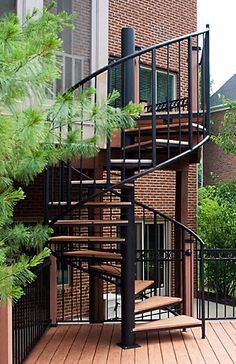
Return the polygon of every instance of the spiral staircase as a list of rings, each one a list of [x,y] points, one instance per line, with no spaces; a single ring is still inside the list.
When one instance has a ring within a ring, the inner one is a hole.
[[[181,329],[198,326],[202,327],[202,337],[205,337],[204,298],[202,294],[201,320],[192,317],[189,305],[189,289],[194,297],[194,287],[189,287],[195,267],[187,271],[189,264],[194,265],[196,254],[200,254],[200,261],[198,279],[203,289],[203,242],[190,228],[135,199],[135,181],[141,177],[158,170],[175,169],[179,162],[196,163],[199,159],[199,150],[209,137],[209,31],[191,34],[135,52],[132,32],[129,28],[124,33],[122,52],[122,58],[95,72],[74,86],[71,91],[75,92],[79,88],[83,89],[92,84],[98,89],[105,77],[108,93],[115,87],[114,79],[118,69],[122,69],[122,102],[124,106],[130,101],[138,101],[134,96],[137,86],[137,64],[149,64],[151,81],[149,90],[151,103],[146,102],[140,117],[133,128],[125,129],[113,136],[94,158],[61,162],[59,166],[49,167],[47,173],[46,187],[45,220],[53,226],[55,233],[49,242],[57,259],[65,262],[88,275],[90,288],[90,322],[102,321],[102,315],[98,313],[100,309],[103,290],[103,282],[118,287],[121,298],[121,347],[130,348],[136,345],[135,338],[139,331]],[[159,217],[173,227],[171,233],[172,253],[175,252],[175,239],[178,243],[179,261],[171,275],[171,288],[166,296],[161,290],[160,276],[165,259],[160,247],[156,243],[154,250],[153,279],[145,279],[137,275],[137,255],[135,217],[139,208],[154,221],[154,239],[157,243],[157,234],[156,223]],[[167,75],[174,72],[176,76],[176,96],[170,95],[167,76],[167,94],[166,101],[157,103],[156,69],[158,62]],[[168,315],[155,320],[150,313],[165,309]],[[142,317],[141,322],[136,322],[136,317]],[[93,101],[99,103],[99,97]],[[81,128],[86,128],[81,121]],[[93,131],[96,133],[96,124]]]

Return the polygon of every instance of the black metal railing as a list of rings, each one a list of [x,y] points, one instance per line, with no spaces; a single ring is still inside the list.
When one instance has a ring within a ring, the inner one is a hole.
[[[130,60],[135,60],[139,66],[134,72],[139,79],[139,98],[136,97],[135,102],[143,101],[145,92],[149,95],[146,99],[146,104],[133,132],[122,129],[120,139],[120,148],[108,140],[103,140],[107,147],[103,152],[104,166],[107,172],[103,177],[105,185],[103,193],[114,188],[115,184],[119,187],[155,170],[160,169],[194,152],[209,139],[209,64],[208,60],[209,50],[209,30],[204,32],[194,33],[187,36],[180,37],[136,52],[114,61],[107,66],[93,73],[72,87],[69,91],[84,90],[92,85],[97,88],[97,93],[94,99],[94,103],[99,105],[104,88],[109,92],[115,89],[122,91],[123,84],[122,77]],[[65,214],[65,210],[72,209],[73,189],[71,182],[73,175],[72,164],[65,161],[56,166],[52,167],[46,178],[45,222],[54,222]],[[90,179],[94,181],[94,188],[90,190],[90,198],[99,194],[96,185],[98,161],[97,156],[89,160],[90,172],[85,168],[89,165],[82,158],[76,162],[76,167],[79,174],[78,184]],[[83,139],[100,132],[99,123],[95,118],[91,124],[87,123],[89,118],[86,112],[81,112],[80,117],[76,116],[77,124],[80,128]],[[82,188],[74,201],[81,205],[85,202]],[[120,178],[114,182],[110,179],[113,170],[121,170]],[[129,175],[127,163],[136,165],[138,173]],[[159,87],[164,90],[164,95],[160,93]],[[159,110],[160,105],[164,106]],[[62,129],[62,134],[66,131]]]
[[[92,158],[85,163],[83,159],[74,161],[73,166],[76,170],[72,169],[72,165],[62,162],[48,171],[46,181],[45,206],[47,210],[45,221],[54,226],[58,219],[67,218],[82,220],[86,217],[94,216],[94,212],[90,213],[86,206],[86,202],[97,200],[102,201],[104,197],[112,198],[114,191],[129,187],[131,196],[134,190],[133,181],[158,169],[162,169],[175,162],[194,153],[209,139],[209,85],[205,84],[209,81],[209,30],[205,32],[195,33],[162,43],[128,55],[95,72],[74,86],[69,91],[83,90],[92,85],[97,89],[93,102],[98,105],[104,93],[104,87],[110,92],[115,88],[113,75],[117,76],[121,67],[121,105],[125,106],[130,100],[138,101],[142,99],[141,95],[135,99],[133,92],[133,83],[129,88],[128,74],[135,76],[135,63],[139,65],[140,79],[140,92],[147,89],[149,95],[146,101],[150,113],[143,112],[135,127],[131,129],[123,129],[115,144],[106,138],[100,143],[106,146],[97,157]],[[180,312],[192,314],[192,303],[196,289],[193,280],[196,261],[196,251],[200,250],[201,257],[199,267],[202,292],[201,298],[204,302],[204,269],[203,265],[204,253],[203,243],[197,235],[185,226],[153,209],[136,202],[145,216],[150,214],[154,223],[154,248],[153,263],[149,265],[149,274],[154,274],[154,293],[160,289],[160,277],[167,269],[162,270],[161,264],[166,265],[166,260],[161,258],[157,237],[157,219],[161,218],[172,226],[170,238],[171,244],[175,241],[175,245],[171,246],[179,256],[171,260],[179,263],[172,264],[170,280],[175,283],[174,291],[182,300]],[[133,346],[132,329],[134,325],[133,314],[134,295],[133,290],[133,253],[132,244],[127,243],[124,248],[120,246],[117,250],[121,252],[123,260],[128,264],[122,264],[122,323],[122,339],[126,332],[131,337],[124,341],[126,346]],[[56,233],[61,235],[78,234],[92,234],[103,236],[105,228],[81,227],[61,226],[56,229]],[[92,123],[88,123],[88,116],[83,109],[77,124],[80,128],[82,137],[96,135],[100,130],[99,122],[95,119]],[[90,270],[81,265],[82,259],[64,257],[63,252],[59,258],[85,273]],[[121,216],[129,216],[128,234],[121,229],[121,236],[129,240],[131,236],[132,211],[122,209]],[[165,90],[164,96],[160,94],[159,86],[161,77],[160,70],[164,70],[165,76],[164,85],[161,89]],[[203,338],[205,329],[204,314],[205,305],[203,302],[201,315]],[[159,113],[156,104],[166,101],[166,110]],[[105,231],[109,234],[119,236],[119,230],[112,227]],[[99,158],[103,160],[103,174],[98,177]],[[110,284],[114,284],[114,280],[102,275],[102,279]],[[68,306],[63,297],[62,318],[65,318],[64,308]],[[142,69],[148,69],[148,76],[141,75]],[[95,213],[96,218],[100,215],[104,221],[104,212]],[[114,212],[111,208],[107,213],[111,219]],[[187,100],[187,105],[182,106],[182,99]],[[62,296],[67,291],[67,287],[63,287]],[[79,311],[79,320],[83,315],[83,310]],[[126,325],[131,317],[132,325]],[[123,314],[127,307],[129,315]],[[148,261],[149,257],[144,253],[144,258]],[[175,87],[171,89],[172,79]],[[78,305],[83,306],[81,298]],[[176,106],[173,111],[173,99]],[[153,250],[149,247],[141,250]],[[119,305],[116,299],[116,310]],[[73,118],[73,112],[68,117]],[[80,248],[80,244],[75,247]]]
[[[47,260],[33,270],[36,275],[36,278],[34,282],[25,287],[25,293],[17,303],[13,307],[13,364],[20,364],[30,352],[50,323],[50,260]]]
[[[236,249],[227,249],[215,248],[209,249],[205,249],[204,266],[205,273],[204,286],[204,292],[198,285],[196,295],[196,311],[197,317],[201,318],[201,299],[203,292],[205,296],[205,315],[206,319],[236,319]],[[197,260],[201,259],[197,251],[198,256]]]
[[[136,320],[153,319],[162,316],[168,317],[172,314],[184,313],[193,315],[197,293],[204,285],[204,246],[202,241],[192,230],[157,210],[149,207],[137,201],[133,201],[135,208],[136,231],[134,233],[134,238],[136,242],[135,267],[135,278],[142,280],[153,280],[153,286],[149,291],[145,292],[145,296],[140,295],[137,300],[153,295],[164,296],[176,296],[182,299],[181,305],[175,307],[171,310],[157,310],[153,313],[138,316]],[[63,255],[68,251],[76,251],[85,249],[86,245],[79,243],[58,243],[52,242],[55,246],[55,253],[62,263],[62,281],[59,290],[59,321],[83,321],[89,320],[89,264],[96,264],[96,259],[81,258]],[[97,273],[97,276],[102,278],[104,282],[103,287],[104,310],[105,314],[104,320],[121,320],[121,300],[120,279]],[[100,244],[98,249],[107,252],[122,253],[122,242],[118,248],[112,241],[112,237],[122,237],[122,231],[111,227],[99,231],[99,236],[110,237],[111,242],[104,245]],[[96,216],[105,221],[120,218],[122,211],[108,207],[104,210],[100,209]],[[103,195],[103,201],[119,201],[121,196],[117,191]],[[204,331],[204,293],[197,299],[202,301],[198,307],[203,323]],[[75,234],[81,237],[86,235],[89,228],[82,227],[77,229]],[[70,273],[72,279],[68,279],[68,267],[72,267]],[[198,275],[198,281],[194,280],[195,271]]]

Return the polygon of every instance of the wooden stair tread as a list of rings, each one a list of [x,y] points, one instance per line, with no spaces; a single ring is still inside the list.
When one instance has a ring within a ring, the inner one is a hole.
[[[71,184],[75,184],[90,185],[97,185],[101,184],[103,185],[107,184],[107,181],[105,180],[97,180],[91,179],[93,180],[73,180],[72,179]]]
[[[183,128],[187,128],[189,126],[189,122],[180,122],[182,123],[175,122],[177,123],[161,124],[157,124],[156,127],[157,130],[166,130],[168,131],[170,129],[179,129],[179,127]],[[152,125],[144,125],[142,126],[138,126],[134,128],[126,129],[125,132],[128,133],[136,133],[140,131],[140,132],[151,131],[152,129]],[[203,125],[196,123],[192,123],[192,127],[198,129],[202,129],[204,128]]]
[[[79,201],[71,201],[70,204],[66,201],[50,201],[49,204],[51,206],[64,206],[71,205],[75,205],[79,203]]]
[[[98,243],[102,242],[107,243],[120,243],[125,242],[125,238],[114,237],[110,237],[90,236],[70,236],[64,235],[66,236],[60,235],[62,236],[56,236],[49,238],[49,241],[54,242],[61,242],[59,241],[66,242],[64,241],[71,242],[94,242]]]
[[[178,297],[158,296],[153,296],[149,298],[148,298],[141,302],[136,303],[135,306],[135,314],[143,313],[149,311],[151,311],[155,309],[166,307],[172,305],[178,304],[183,301],[182,300],[182,299]]]
[[[128,165],[136,165],[136,164],[144,166],[151,166],[152,164],[152,160],[150,159],[118,159],[112,159],[110,160],[111,164],[118,165],[123,165],[125,163],[126,167]]]
[[[165,139],[163,139],[157,138],[156,141],[157,146],[167,145],[168,143],[172,146],[180,146],[178,145],[184,146],[188,146],[188,142],[187,141],[183,141],[179,142],[179,140]],[[144,141],[139,143],[135,143],[127,146],[123,148],[126,150],[134,149],[135,148],[148,146],[152,146],[152,140],[147,140],[149,141]]]
[[[115,202],[88,202],[84,204],[84,206],[105,207],[117,207],[121,206],[121,207],[125,206],[129,206],[133,203],[129,202],[119,202],[113,201]]]
[[[154,281],[152,280],[135,280],[135,295],[136,295],[142,292],[151,287],[154,283]]]
[[[179,128],[179,126],[183,126],[184,127],[188,126],[188,122],[183,122],[185,123],[179,123],[161,124],[156,124],[156,129],[166,129],[170,128],[172,129]],[[125,129],[125,132],[132,133],[132,132],[136,132],[140,130],[141,132],[143,131],[147,131],[152,130],[152,125],[148,125],[144,126],[138,126],[134,128]]]
[[[112,202],[108,201],[109,202],[88,202],[83,205],[83,206],[100,207],[105,207],[103,208],[110,207],[122,207],[129,206],[133,203],[129,202],[122,202],[116,201]],[[50,200],[49,205],[61,206],[65,206],[69,205],[67,201],[51,201]],[[71,200],[70,205],[74,205],[79,204],[79,201],[72,201]],[[131,184],[130,185],[131,187]]]
[[[105,188],[108,186],[114,186],[114,188],[116,184],[120,182],[112,183],[112,181],[109,185],[108,182],[105,180],[96,180],[94,183],[94,180],[88,180],[84,181],[76,180],[72,180],[71,183],[73,185],[79,185],[81,184],[85,186],[86,187],[90,187]],[[121,185],[115,188],[119,189],[128,188],[133,187],[133,184],[131,183],[125,183]]]
[[[55,223],[55,225],[119,225],[128,224],[128,220],[57,220]]]
[[[177,316],[154,321],[146,323],[136,324],[134,329],[132,330],[135,332],[143,331],[156,330],[165,330],[178,329],[192,327],[201,326],[201,321],[192,317],[184,315],[179,315],[181,316]]]
[[[80,257],[97,258],[101,258],[115,260],[120,260],[122,259],[122,255],[118,253],[108,252],[104,251],[92,250],[76,250],[78,251],[73,251],[65,252],[64,254],[65,256],[76,257]]]
[[[93,270],[103,274],[110,275],[116,277],[121,277],[121,267],[119,266],[113,265],[109,265],[105,264],[103,265],[94,265],[90,266],[90,270]]]

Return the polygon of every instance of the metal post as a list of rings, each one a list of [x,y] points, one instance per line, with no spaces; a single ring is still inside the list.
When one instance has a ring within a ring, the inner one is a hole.
[[[127,227],[123,229],[124,236],[126,237],[126,241],[123,248],[122,270],[121,281],[121,291],[122,301],[121,305],[122,311],[121,334],[121,342],[120,346],[124,349],[127,349],[137,347],[135,340],[135,335],[132,331],[134,327],[135,321],[134,312],[135,296],[134,291],[135,269],[135,252],[136,234],[134,218],[134,205],[132,204],[122,212],[123,215],[129,222]],[[126,194],[123,194],[122,199],[126,201],[134,201],[134,188],[129,188],[126,190]]]
[[[188,109],[189,127],[189,148],[192,148],[192,120],[193,116],[192,103],[193,99],[192,101],[192,40],[191,36],[188,40]]]
[[[48,166],[45,172],[44,181],[44,224],[48,224],[49,218],[49,185],[50,173],[50,169],[53,167]],[[53,198],[52,201],[53,203]]]
[[[205,297],[204,286],[205,282],[204,267],[204,246],[201,242],[200,245],[200,278],[201,296],[201,311],[202,329],[202,338],[205,338]]]
[[[207,29],[208,29],[205,35],[205,79],[206,83],[205,88],[205,92],[206,112],[206,121],[207,135],[209,135],[210,131],[210,65],[209,61],[210,57],[209,50],[209,25],[207,25]]]
[[[122,82],[121,95],[122,107],[126,106],[130,101],[134,102],[135,96],[134,88],[135,76],[135,59],[134,58],[122,63]],[[122,28],[121,35],[121,43],[122,57],[124,57],[134,53],[135,51],[135,33],[133,28],[128,27],[126,28]],[[123,129],[121,135],[122,158],[125,162],[125,148],[124,150],[125,145],[129,144],[129,137],[126,136]],[[123,178],[125,178],[125,165],[123,171]]]
[[[134,81],[135,67],[134,58],[132,58],[124,63],[122,66],[122,105],[123,107],[127,105],[130,101],[134,101]],[[129,27],[125,28],[122,28],[121,35],[121,39],[122,57],[124,57],[134,53],[135,51],[135,33],[133,28]]]

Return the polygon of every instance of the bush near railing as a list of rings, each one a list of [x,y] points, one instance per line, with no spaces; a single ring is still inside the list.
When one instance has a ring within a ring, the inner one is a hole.
[[[227,299],[228,303],[232,299],[236,297],[236,249],[205,249],[205,284],[208,291],[216,293],[222,299]]]

